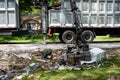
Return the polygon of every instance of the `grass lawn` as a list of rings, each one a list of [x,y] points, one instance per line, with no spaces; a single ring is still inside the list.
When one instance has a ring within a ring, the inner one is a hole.
[[[14,43],[27,42],[42,42],[42,36],[40,33],[39,35],[35,36],[37,35],[32,35],[32,37],[27,36],[29,35],[19,36],[0,36],[0,43],[9,43],[14,42],[12,43],[16,42]],[[97,37],[93,40],[96,41],[120,41],[120,37],[109,37],[109,35],[105,35],[107,36],[95,36]],[[50,38],[47,36],[46,41],[49,42],[58,42],[59,41],[58,36],[58,34],[55,34],[54,37]]]
[[[63,70],[50,72],[44,71],[32,71],[33,74],[35,74],[39,75],[39,78],[33,77],[31,78],[25,77],[21,80],[107,80],[112,77],[115,76],[119,76],[120,74],[120,62],[117,61],[119,60],[115,61],[117,60],[111,61],[112,60],[108,60],[104,61],[103,67],[102,65],[100,68],[95,68],[95,67],[90,69],[80,70]],[[114,64],[116,66],[113,66],[113,62]]]
[[[16,42],[14,43],[27,42],[42,42],[43,40],[42,39],[42,35],[38,34],[40,35],[35,36],[37,35],[32,35],[30,38],[28,35],[20,36],[0,36],[0,43],[9,43],[14,42],[12,43]],[[58,40],[58,36],[56,35],[55,34],[53,38],[51,38],[47,37],[46,40],[48,42],[54,42]]]
[[[109,37],[109,35],[105,35],[107,36],[95,36],[97,37],[93,40],[96,41],[120,41],[120,37]]]

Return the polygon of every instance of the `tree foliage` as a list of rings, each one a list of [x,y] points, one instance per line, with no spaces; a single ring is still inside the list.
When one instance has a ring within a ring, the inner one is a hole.
[[[20,4],[20,9],[23,10],[30,10],[28,11],[32,10],[31,7],[32,5],[33,7],[33,3],[32,0],[19,0]]]
[[[33,9],[38,8],[40,9],[41,7],[41,3],[40,5],[39,3],[44,1],[41,0],[19,0],[20,2],[20,7],[21,13],[28,13],[26,14],[31,13],[32,13]],[[51,6],[58,4],[60,0],[48,0],[48,5]],[[38,3],[38,4],[34,4],[34,1],[38,1]]]
[[[50,0],[49,2],[49,6],[52,6],[58,4],[60,0]]]

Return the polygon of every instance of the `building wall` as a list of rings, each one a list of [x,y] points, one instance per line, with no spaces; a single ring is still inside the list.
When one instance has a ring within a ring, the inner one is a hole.
[[[33,30],[41,30],[41,20],[40,15],[22,15],[21,18],[21,25],[22,25],[21,29],[26,30],[31,28]]]

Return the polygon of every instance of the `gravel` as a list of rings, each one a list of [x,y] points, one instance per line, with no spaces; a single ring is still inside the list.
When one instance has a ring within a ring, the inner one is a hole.
[[[34,43],[30,44],[1,44],[0,47],[0,52],[4,52],[5,50],[5,52],[14,51],[27,51],[31,50],[38,49],[38,48],[42,50],[45,49],[49,49],[47,48],[55,50],[56,49],[67,49],[67,45],[65,44],[47,44],[43,45],[42,43],[38,43],[32,44]]]

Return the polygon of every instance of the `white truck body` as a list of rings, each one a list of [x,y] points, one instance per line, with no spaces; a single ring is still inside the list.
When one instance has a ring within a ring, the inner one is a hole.
[[[14,27],[14,29],[19,27],[19,1],[17,0],[0,0],[0,29],[13,29]]]
[[[81,16],[81,17],[83,25],[83,28],[120,28],[120,0],[76,0],[77,7],[79,8],[80,12],[77,13]],[[49,10],[49,27],[63,27],[61,28],[69,27],[73,27],[74,24],[72,15],[71,10],[70,4],[69,0],[62,0],[61,10]],[[78,13],[82,12],[81,13],[81,14]]]

